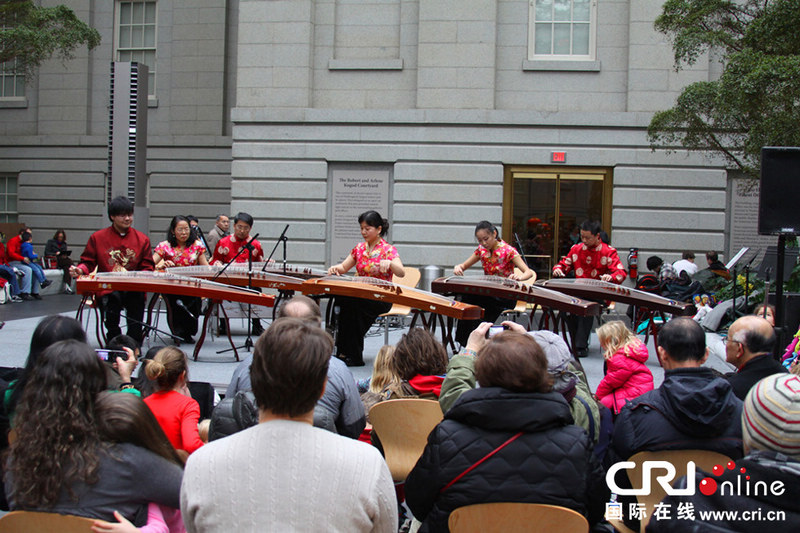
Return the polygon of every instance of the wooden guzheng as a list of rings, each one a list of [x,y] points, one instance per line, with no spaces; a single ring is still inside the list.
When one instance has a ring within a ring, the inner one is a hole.
[[[664,313],[668,313],[680,316],[689,316],[694,315],[696,311],[693,304],[682,302],[617,284],[593,279],[551,279],[545,281],[537,282],[537,284],[550,289],[581,298],[598,301],[614,301],[629,304],[641,308]]]
[[[231,301],[270,307],[274,306],[275,296],[248,289],[164,272],[121,272],[99,273],[78,278],[76,282],[76,289],[79,294],[90,294],[111,291],[149,292],[154,293],[201,297],[219,301]]]
[[[262,271],[266,273],[281,275],[304,279],[310,279],[328,276],[328,271],[311,267],[287,264],[284,266],[282,263],[272,260],[267,263],[266,269],[264,268],[265,262],[254,262],[252,268],[255,271]],[[248,263],[238,263],[228,268],[241,265],[245,265]]]
[[[306,295],[317,295],[348,296],[397,304],[451,318],[466,320],[481,319],[484,310],[478,306],[462,303],[440,295],[418,289],[398,285],[387,281],[369,277],[326,276],[321,278],[308,279],[304,282],[301,291]]]
[[[218,276],[223,267],[202,265],[185,267],[174,267],[166,269],[167,273],[188,277],[208,280],[215,279],[216,282],[241,287],[252,287],[276,289],[280,291],[299,291],[305,279],[301,278],[257,270],[248,271],[246,264],[236,264],[227,268],[222,274]]]
[[[521,282],[498,276],[478,276],[474,277],[456,276],[435,279],[431,286],[432,292],[443,294],[472,294],[514,300],[520,300],[536,304],[543,307],[582,316],[599,315],[601,306],[597,302],[589,301],[535,285],[529,285]]]

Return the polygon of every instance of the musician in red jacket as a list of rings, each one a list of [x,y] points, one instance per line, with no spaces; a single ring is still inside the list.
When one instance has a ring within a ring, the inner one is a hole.
[[[96,270],[100,272],[154,271],[154,266],[150,241],[148,237],[132,227],[134,208],[133,204],[127,197],[117,196],[108,205],[108,217],[112,224],[108,227],[93,233],[90,237],[82,254],[78,265],[70,267],[70,274],[74,277],[88,274]],[[127,327],[127,334],[141,343],[143,339],[142,319],[144,314],[145,294],[140,292],[113,291],[102,295],[97,300],[103,316],[108,338],[112,338],[122,333],[119,325],[122,308],[126,309]]]
[[[576,278],[598,279],[619,284],[623,282],[627,276],[615,248],[603,243],[600,237],[601,227],[599,221],[587,220],[581,224],[580,233],[582,242],[573,246],[565,257],[553,267],[552,277],[565,277],[570,271],[574,271]],[[585,357],[588,352],[588,343],[594,318],[590,316],[582,317],[572,315],[569,317],[570,333],[572,338],[574,352],[577,357]]]

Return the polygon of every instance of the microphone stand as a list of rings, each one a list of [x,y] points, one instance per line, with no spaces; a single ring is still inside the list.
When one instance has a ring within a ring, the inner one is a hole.
[[[246,249],[248,253],[248,289],[252,290],[252,252],[254,248],[252,244],[260,234],[257,234],[247,241],[247,242],[237,253],[212,279],[214,282]],[[234,346],[228,349],[217,351],[218,354],[233,351],[236,353],[237,348],[244,348],[249,352],[253,346],[253,342],[251,337],[252,333],[252,304],[248,303],[247,318],[247,336],[244,345],[239,347]]]
[[[137,324],[142,326],[142,337],[143,339],[148,336],[149,332],[154,332],[160,339],[161,337],[159,334],[168,336],[174,341],[180,342],[182,339],[178,336],[168,332],[158,329],[158,328],[147,323],[136,319],[129,318],[126,314],[120,316],[125,318],[126,322],[129,321]]]
[[[261,272],[266,271],[267,266],[272,258],[278,246],[282,242],[283,244],[283,271],[285,275],[287,269],[286,265],[287,253],[287,244],[288,238],[286,237],[286,233],[289,227],[288,223],[281,234],[278,238],[269,256],[264,263],[264,265]]]
[[[516,243],[523,261],[530,269],[530,265],[529,265],[525,256],[522,244],[520,239],[519,238],[517,233],[515,231],[514,235]]]

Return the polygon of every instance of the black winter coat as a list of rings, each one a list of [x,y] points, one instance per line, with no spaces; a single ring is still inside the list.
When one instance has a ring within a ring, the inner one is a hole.
[[[430,435],[424,453],[406,480],[406,500],[415,517],[422,521],[420,532],[448,531],[447,521],[450,513],[456,508],[473,504],[493,502],[521,502],[559,505],[578,511],[594,523],[602,517],[608,494],[602,470],[592,451],[592,444],[584,429],[574,425],[569,406],[559,393],[516,393],[501,388],[489,387],[466,391],[446,414],[444,419]],[[519,431],[522,435],[441,493],[441,488]]]
[[[786,373],[786,369],[769,354],[765,354],[753,358],[747,362],[736,372],[727,376],[728,381],[730,382],[734,393],[738,398],[744,401],[749,391],[757,382],[766,377],[778,373]]]
[[[736,398],[728,381],[717,377],[708,368],[680,368],[666,371],[664,381],[660,387],[628,402],[615,421],[612,441],[607,458],[607,465],[626,460],[639,451],[694,449],[710,450],[724,454],[735,460],[743,455],[741,425],[742,401]]]

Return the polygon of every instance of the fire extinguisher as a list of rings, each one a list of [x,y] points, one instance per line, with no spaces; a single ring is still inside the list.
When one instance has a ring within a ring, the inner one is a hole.
[[[638,278],[638,248],[630,248],[630,251],[627,257],[627,259],[629,270],[629,276],[631,280],[635,283]]]

